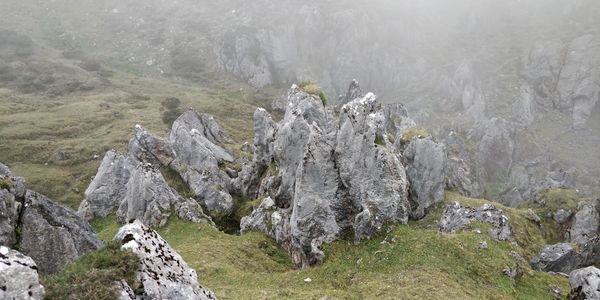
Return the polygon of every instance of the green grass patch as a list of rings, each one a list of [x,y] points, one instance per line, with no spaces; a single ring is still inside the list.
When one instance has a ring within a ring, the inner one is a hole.
[[[378,134],[376,134],[374,142],[376,145],[385,146],[385,141],[383,136]]]
[[[121,227],[123,225],[118,222],[116,215],[112,214],[104,218],[96,218],[90,221],[90,224],[95,230],[97,232],[100,239],[106,242],[112,241],[113,238]]]
[[[394,225],[372,239],[355,244],[345,239],[323,246],[327,256],[324,264],[303,270],[295,270],[287,253],[262,233],[252,232],[238,236],[226,234],[206,224],[195,224],[172,217],[164,228],[157,230],[198,274],[200,282],[214,291],[220,299],[244,299],[251,295],[264,299],[318,299],[322,298],[355,299],[373,298],[388,299],[553,299],[551,286],[558,286],[564,291],[568,290],[567,279],[541,272],[532,272],[526,262],[532,252],[545,244],[537,226],[524,217],[525,211],[494,204],[505,211],[513,228],[517,244],[492,240],[485,232],[490,224],[478,223],[471,224],[473,228],[480,228],[484,233],[480,234],[467,230],[454,234],[443,234],[438,231],[436,222],[449,202],[458,201],[465,205],[476,207],[489,202],[481,199],[469,199],[454,193],[448,193],[446,200],[432,208],[430,214],[422,220],[412,221],[407,225]],[[501,272],[505,268],[519,265],[524,269],[523,275],[513,281]],[[103,232],[118,226],[115,219],[109,219],[99,227]],[[524,261],[516,261],[510,252],[516,252],[524,257]],[[479,242],[488,242],[489,250],[479,249]],[[312,282],[305,283],[304,278],[311,278]]]
[[[402,140],[406,141],[410,141],[416,137],[421,138],[430,136],[430,134],[426,128],[420,127],[411,127],[413,128],[408,128],[402,131]]]
[[[132,252],[120,250],[120,242],[114,241],[108,243],[98,251],[87,254],[83,256],[75,262],[69,265],[60,273],[42,278],[42,283],[45,287],[46,291],[45,299],[89,299],[94,300],[113,299],[117,299],[117,291],[114,284],[115,280],[125,280],[132,288],[136,289],[135,280],[135,273],[139,264],[139,259]]]
[[[0,189],[10,190],[13,186],[13,184],[10,178],[5,178],[1,180],[0,181]]]
[[[299,85],[300,89],[309,94],[318,96],[321,100],[323,106],[327,106],[328,100],[324,92],[321,87],[311,81],[307,80],[302,80]]]

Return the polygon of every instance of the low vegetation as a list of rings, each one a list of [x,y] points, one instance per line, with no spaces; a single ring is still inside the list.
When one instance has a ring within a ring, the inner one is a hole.
[[[431,135],[426,128],[420,127],[412,127],[406,129],[401,132],[402,136],[401,135],[402,140],[407,141],[409,141],[416,137],[419,138],[427,137]]]
[[[321,99],[323,106],[327,106],[328,100],[324,92],[321,87],[311,81],[305,80],[304,80],[300,82],[299,87],[305,92],[309,94],[318,96]]]
[[[371,298],[386,299],[550,299],[554,297],[552,289],[557,287],[567,292],[568,284],[565,278],[531,270],[527,262],[545,243],[537,225],[527,219],[525,210],[510,208],[495,204],[504,210],[513,226],[516,244],[494,240],[484,232],[488,225],[477,223],[457,234],[443,234],[438,231],[436,222],[449,202],[458,201],[464,205],[479,207],[487,200],[465,198],[456,193],[448,193],[445,202],[436,206],[425,219],[411,222],[407,225],[390,225],[376,238],[355,244],[350,240],[342,240],[323,246],[327,257],[322,265],[302,270],[294,269],[288,255],[263,233],[253,232],[241,235],[228,235],[205,224],[193,224],[173,217],[159,232],[198,273],[200,282],[214,291],[220,299],[245,299],[250,298],[273,299],[317,299],[324,298],[357,299]],[[103,236],[113,236],[119,226],[110,218],[94,224]],[[513,280],[502,273],[505,268],[517,266],[523,269],[523,275]],[[479,249],[479,243],[486,241],[489,249]],[[513,252],[519,254],[523,259],[515,259]],[[483,233],[477,234],[473,228],[480,228]]]
[[[135,289],[135,274],[140,260],[132,253],[128,251],[121,251],[119,241],[111,241],[98,251],[84,255],[77,261],[69,265],[60,273],[42,278],[42,282],[46,291],[46,299],[69,299],[111,300],[116,298],[116,288],[115,281],[120,280],[126,281],[131,287]]]

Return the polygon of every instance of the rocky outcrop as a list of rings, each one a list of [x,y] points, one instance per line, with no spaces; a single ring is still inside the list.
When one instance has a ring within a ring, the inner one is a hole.
[[[567,273],[575,269],[597,264],[600,260],[600,237],[596,236],[578,244],[576,249],[573,244],[567,243],[560,243],[552,245],[547,245],[541,250],[539,254],[532,259],[530,263],[534,269],[544,271],[550,271]]]
[[[278,130],[277,124],[273,121],[271,116],[267,111],[262,108],[258,108],[254,114],[254,131],[253,160],[249,165],[245,165],[242,169],[241,174],[234,183],[236,188],[240,194],[247,198],[253,199],[258,197],[261,184],[262,176],[273,161],[274,149],[273,149],[275,137]]]
[[[259,207],[253,210],[251,214],[242,218],[240,224],[241,231],[242,233],[254,230],[262,232],[272,238],[284,249],[291,252],[291,239],[290,216],[290,208],[286,209],[278,208],[270,197],[264,199]]]
[[[578,210],[573,219],[573,223],[569,232],[569,238],[570,242],[577,243],[585,243],[589,238],[593,237],[597,234],[600,227],[600,214],[598,211],[598,202],[594,201],[593,203],[587,203],[583,202],[579,204]]]
[[[174,122],[169,138],[169,143],[174,153],[175,160],[172,164],[173,168],[178,171],[182,178],[190,187],[195,194],[195,199],[205,207],[209,213],[215,212],[227,215],[233,212],[233,200],[229,192],[231,188],[231,181],[227,174],[219,168],[219,163],[233,162],[234,158],[231,153],[217,144],[227,139],[222,129],[217,125],[213,117],[201,116],[192,111],[187,111]]]
[[[460,203],[456,202],[446,208],[439,222],[439,231],[450,233],[460,230],[474,221],[478,221],[492,224],[493,226],[488,233],[495,239],[505,241],[512,240],[512,228],[508,221],[508,217],[501,210],[490,204],[485,204],[476,209],[460,205]]]
[[[568,272],[578,267],[578,259],[576,250],[572,246],[571,244],[565,243],[561,243],[559,244],[545,246],[537,256],[532,259],[530,264],[534,269],[538,270],[560,272]]]
[[[140,260],[140,266],[136,273],[136,280],[141,284],[143,291],[135,298],[131,297],[130,289],[121,294],[127,298],[132,299],[197,299],[201,300],[216,299],[214,293],[208,289],[201,286],[198,282],[196,271],[190,267],[186,263],[177,252],[169,246],[167,242],[157,233],[138,221],[135,221],[122,227],[115,236],[115,240],[119,240],[123,244],[122,249],[133,252]]]
[[[36,264],[31,258],[24,255],[15,250],[10,249],[4,246],[0,246],[0,299],[26,299],[39,300],[43,299],[45,293],[44,288],[40,283],[39,277]]]
[[[183,201],[183,199],[172,190],[167,184],[159,171],[155,169],[150,165],[144,165],[140,163],[131,170],[129,179],[125,187],[126,191],[124,196],[120,203],[116,213],[121,223],[127,223],[134,220],[141,220],[145,225],[156,227],[161,227],[165,225],[171,213],[171,207]]]
[[[487,182],[491,183],[502,182],[507,182],[509,177],[510,171],[513,165],[514,139],[513,140],[514,132],[511,126],[505,119],[493,118],[483,124],[481,131],[474,131],[471,138],[481,141],[479,143],[477,156],[478,164],[481,168],[483,172],[483,179]]]
[[[119,206],[127,191],[126,185],[130,177],[130,173],[133,168],[134,164],[131,160],[123,155],[119,154],[115,150],[111,150],[106,153],[100,166],[94,178],[86,190],[84,200],[80,203],[78,214],[87,219],[90,220],[96,217],[105,217],[114,212]]]
[[[590,35],[583,35],[570,41],[554,40],[538,43],[530,52],[524,63],[523,73],[535,92],[535,101],[542,106],[559,110],[564,112],[571,113],[574,129],[585,129],[586,123],[598,102],[600,91],[597,78],[600,74],[600,60],[596,54],[600,48],[597,37]]]
[[[0,245],[11,247],[18,246],[21,252],[35,260],[41,273],[53,273],[59,271],[66,265],[86,253],[98,249],[102,243],[90,225],[73,211],[54,202],[42,195],[33,191],[24,189],[24,179],[12,175],[7,167],[0,164],[0,180],[5,183],[0,189]]]
[[[569,299],[576,300],[583,300],[587,299],[592,300],[596,300],[600,299],[600,271],[597,267],[590,266],[590,267],[579,269],[572,271],[569,275],[569,282],[571,289],[569,296]]]
[[[369,237],[379,231],[384,222],[395,222],[406,223],[410,212],[410,204],[408,200],[408,183],[404,167],[401,163],[401,159],[396,155],[385,131],[385,121],[380,105],[373,94],[369,93],[364,97],[353,101],[343,106],[340,113],[340,127],[337,138],[336,153],[339,172],[342,183],[347,190],[350,201],[359,212],[354,218],[354,228],[356,237],[361,238]]]
[[[61,270],[63,266],[73,261],[83,254],[96,250],[102,246],[101,241],[91,226],[74,212],[67,208],[53,202],[45,196],[29,190],[25,197],[24,207],[20,230],[20,242],[19,247],[23,253],[29,256],[36,262],[41,273],[54,273]]]
[[[288,94],[288,103],[284,119],[276,125],[264,110],[259,109],[255,114],[255,150],[253,162],[240,173],[241,190],[250,191],[247,187],[252,182],[259,182],[260,188],[251,191],[266,200],[241,222],[241,231],[260,230],[272,237],[289,252],[297,265],[303,267],[319,263],[323,260],[322,244],[338,239],[345,230],[352,229],[356,240],[369,238],[381,230],[382,226],[388,222],[406,223],[411,213],[408,190],[409,183],[403,163],[404,157],[389,140],[401,130],[415,125],[402,105],[382,106],[371,92],[362,97],[357,83],[353,81],[345,98],[355,97],[339,108],[338,120],[318,97],[305,92],[299,86],[293,86]],[[424,214],[428,207],[440,199],[439,189],[444,187],[445,157],[444,148],[434,143],[436,148],[424,155],[429,144],[415,147],[411,160],[416,184],[421,184],[418,190],[419,204],[415,204],[415,210]],[[425,162],[432,157],[441,161]],[[435,199],[425,199],[432,195]]]
[[[210,211],[231,212],[233,205],[233,200],[227,192],[230,182],[225,172],[220,170],[218,164],[223,161],[233,161],[231,154],[214,143],[229,142],[229,137],[210,115],[205,114],[200,116],[189,110],[175,122],[171,136],[175,143],[163,140],[153,135],[138,124],[134,130],[134,136],[130,141],[127,155],[122,155],[112,150],[107,152],[97,174],[85,193],[86,197],[80,205],[78,213],[86,218],[103,217],[115,212],[119,220],[124,223],[137,219],[150,226],[159,227],[164,226],[168,218],[173,212],[182,218],[195,222],[206,222],[212,224],[212,220],[204,214],[202,204]],[[159,168],[168,172],[179,173],[196,194],[196,200],[185,199],[169,186]]]
[[[403,153],[406,160],[406,172],[410,185],[411,217],[415,219],[419,219],[425,216],[429,208],[433,205],[443,201],[444,197],[446,184],[447,164],[446,149],[444,145],[435,141],[432,137],[421,139],[417,138],[412,140]]]

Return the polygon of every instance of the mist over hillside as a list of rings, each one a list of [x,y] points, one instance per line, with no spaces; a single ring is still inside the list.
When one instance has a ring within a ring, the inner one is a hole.
[[[72,276],[111,255],[117,255],[121,264],[133,264],[112,244],[102,248],[100,239],[111,240],[120,224],[141,222],[121,228],[123,232],[161,232],[155,243],[170,243],[189,263],[180,274],[210,273],[204,281],[215,293],[192,281],[188,296],[240,298],[253,271],[260,270],[255,289],[265,290],[265,298],[301,298],[323,296],[370,298],[370,291],[392,298],[377,270],[361,267],[363,257],[378,266],[377,252],[394,261],[385,272],[402,272],[408,268],[429,285],[436,283],[419,267],[430,268],[450,285],[433,293],[489,298],[492,294],[472,292],[473,287],[493,286],[502,298],[565,296],[566,280],[559,275],[600,263],[600,89],[600,2],[593,0],[369,0],[283,1],[203,0],[22,0],[0,2],[0,201],[0,218],[0,244],[27,254],[42,271],[42,284],[49,287],[49,296],[59,298],[62,283],[74,280],[56,276]],[[39,221],[50,244],[58,240],[71,250],[60,254],[30,251],[34,234],[21,229]],[[119,289],[136,297],[144,290],[133,279],[137,274],[121,274]],[[222,258],[216,249],[201,248],[210,258],[194,252],[200,240],[227,248],[237,259]],[[472,270],[465,266],[450,273],[442,264],[460,257],[473,262],[488,257]],[[55,232],[53,220],[78,220],[61,226],[69,229],[69,235]],[[182,296],[146,287],[157,299]],[[411,255],[411,260],[388,246],[405,236],[398,246]],[[273,289],[279,275],[290,284],[288,289]],[[416,245],[429,249],[424,260],[419,260]],[[419,292],[403,289],[401,295],[414,299]],[[309,275],[317,279],[318,289],[309,289]],[[91,246],[73,237],[83,231]],[[454,258],[443,257],[445,247],[453,248]],[[114,283],[114,275],[93,280]],[[562,253],[552,262],[546,253]],[[59,273],[71,261],[78,261],[65,272]],[[75,259],[89,251],[92,258]],[[340,253],[348,251],[352,265]],[[491,235],[480,239],[482,229]],[[463,250],[463,241],[473,249]]]

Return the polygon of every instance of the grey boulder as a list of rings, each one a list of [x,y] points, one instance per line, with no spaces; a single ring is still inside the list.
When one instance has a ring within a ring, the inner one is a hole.
[[[113,150],[111,150],[106,153],[100,166],[94,178],[86,190],[84,199],[81,203],[78,210],[78,214],[88,220],[98,217],[105,217],[117,210],[127,191],[127,183],[129,180],[131,171],[135,163],[125,156],[120,154]]]
[[[45,291],[40,282],[36,264],[31,258],[24,255],[17,251],[4,246],[0,246],[0,299],[31,300],[40,300],[44,298]]]
[[[67,208],[53,202],[46,197],[33,191],[28,191],[26,194],[22,219],[20,248],[23,253],[31,257],[36,262],[41,273],[54,273],[61,270],[65,265],[75,260],[83,254],[96,250],[102,246],[102,242],[89,224],[74,212]]]
[[[120,228],[114,239],[122,242],[122,250],[132,251],[140,260],[140,266],[136,273],[136,278],[143,286],[143,293],[137,298],[146,299],[197,299],[201,300],[216,299],[214,293],[208,289],[201,286],[198,282],[196,271],[189,267],[179,254],[173,249],[168,244],[159,234],[143,225],[140,221],[135,221]],[[124,295],[131,295],[125,291]]]
[[[559,272],[567,273],[572,270],[577,268],[579,264],[578,254],[571,244],[565,243],[558,243],[560,244],[549,245],[545,246],[538,255],[533,258],[530,263],[533,268],[537,270]]]
[[[425,216],[431,206],[444,200],[447,166],[446,148],[444,144],[436,142],[430,137],[422,139],[413,139],[403,153],[406,160],[406,172],[410,185],[411,217],[415,219],[419,219]]]
[[[569,296],[569,299],[576,300],[583,300],[587,299],[592,300],[596,300],[600,299],[600,270],[593,266],[592,266],[572,271],[569,275],[569,282],[571,289]]]

